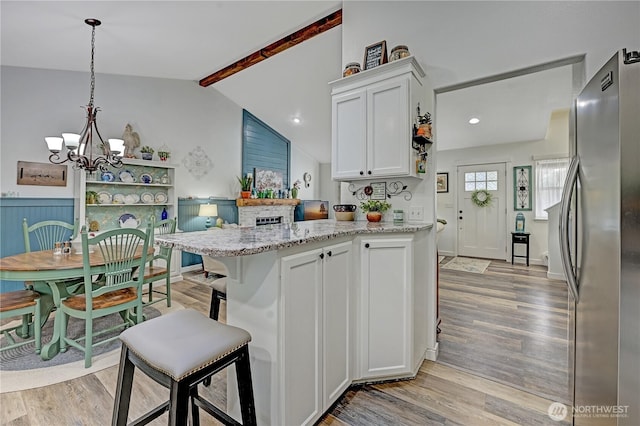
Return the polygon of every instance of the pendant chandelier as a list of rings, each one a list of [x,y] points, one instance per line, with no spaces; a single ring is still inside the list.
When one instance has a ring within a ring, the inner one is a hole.
[[[87,116],[85,125],[80,134],[70,133],[62,133],[62,137],[44,137],[50,151],[49,162],[56,164],[61,164],[69,161],[75,169],[83,169],[91,173],[99,169],[105,171],[108,165],[122,167],[121,157],[124,150],[124,141],[120,139],[109,139],[106,143],[102,138],[98,130],[96,121],[99,108],[94,106],[95,75],[94,70],[95,27],[101,25],[101,21],[94,19],[85,19],[85,23],[92,27],[90,71],[91,77],[89,102],[86,106]],[[60,155],[63,148],[63,142],[67,151],[65,156]],[[94,148],[94,132],[97,137],[95,141],[96,145]],[[96,151],[102,153],[96,155]]]

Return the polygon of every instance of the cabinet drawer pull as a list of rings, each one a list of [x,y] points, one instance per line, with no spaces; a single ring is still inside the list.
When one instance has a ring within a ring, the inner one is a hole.
[[[324,253],[320,253],[319,255],[320,259],[324,259]]]
[[[328,251],[327,254],[329,257],[332,256],[332,251]]]
[[[363,173],[365,172],[361,171],[358,173],[362,176],[365,174]]]

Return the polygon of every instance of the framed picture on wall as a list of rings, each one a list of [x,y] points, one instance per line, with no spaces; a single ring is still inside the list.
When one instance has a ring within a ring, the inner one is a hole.
[[[532,184],[531,180],[532,174],[532,166],[528,165],[529,166],[518,166],[513,168],[514,202],[514,211],[532,211]]]
[[[449,192],[448,189],[448,172],[445,172],[441,173],[437,173],[436,180],[437,193],[445,193]]]
[[[17,185],[24,185],[49,186],[67,186],[67,165],[61,165],[46,163],[29,162],[23,161],[17,161]]]
[[[283,189],[283,173],[278,171],[269,170],[257,168],[254,168],[254,184],[257,191],[261,191],[269,189],[275,190],[279,190]]]

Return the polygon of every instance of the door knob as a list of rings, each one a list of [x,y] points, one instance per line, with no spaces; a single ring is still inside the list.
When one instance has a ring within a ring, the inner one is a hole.
[[[370,246],[369,242],[368,244],[367,242],[365,245],[365,248],[369,248]]]
[[[464,212],[461,210],[458,212],[461,214]]]
[[[459,219],[461,220],[464,218],[461,216],[459,216]]]

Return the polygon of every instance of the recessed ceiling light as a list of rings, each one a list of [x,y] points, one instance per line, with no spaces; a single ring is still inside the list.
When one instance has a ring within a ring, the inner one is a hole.
[[[476,117],[472,117],[469,121],[469,124],[473,124],[471,125],[478,124],[480,121],[480,119]]]
[[[292,117],[292,119],[291,119],[294,124],[300,124],[301,122],[301,121],[300,117],[299,117],[295,116],[297,117]]]

